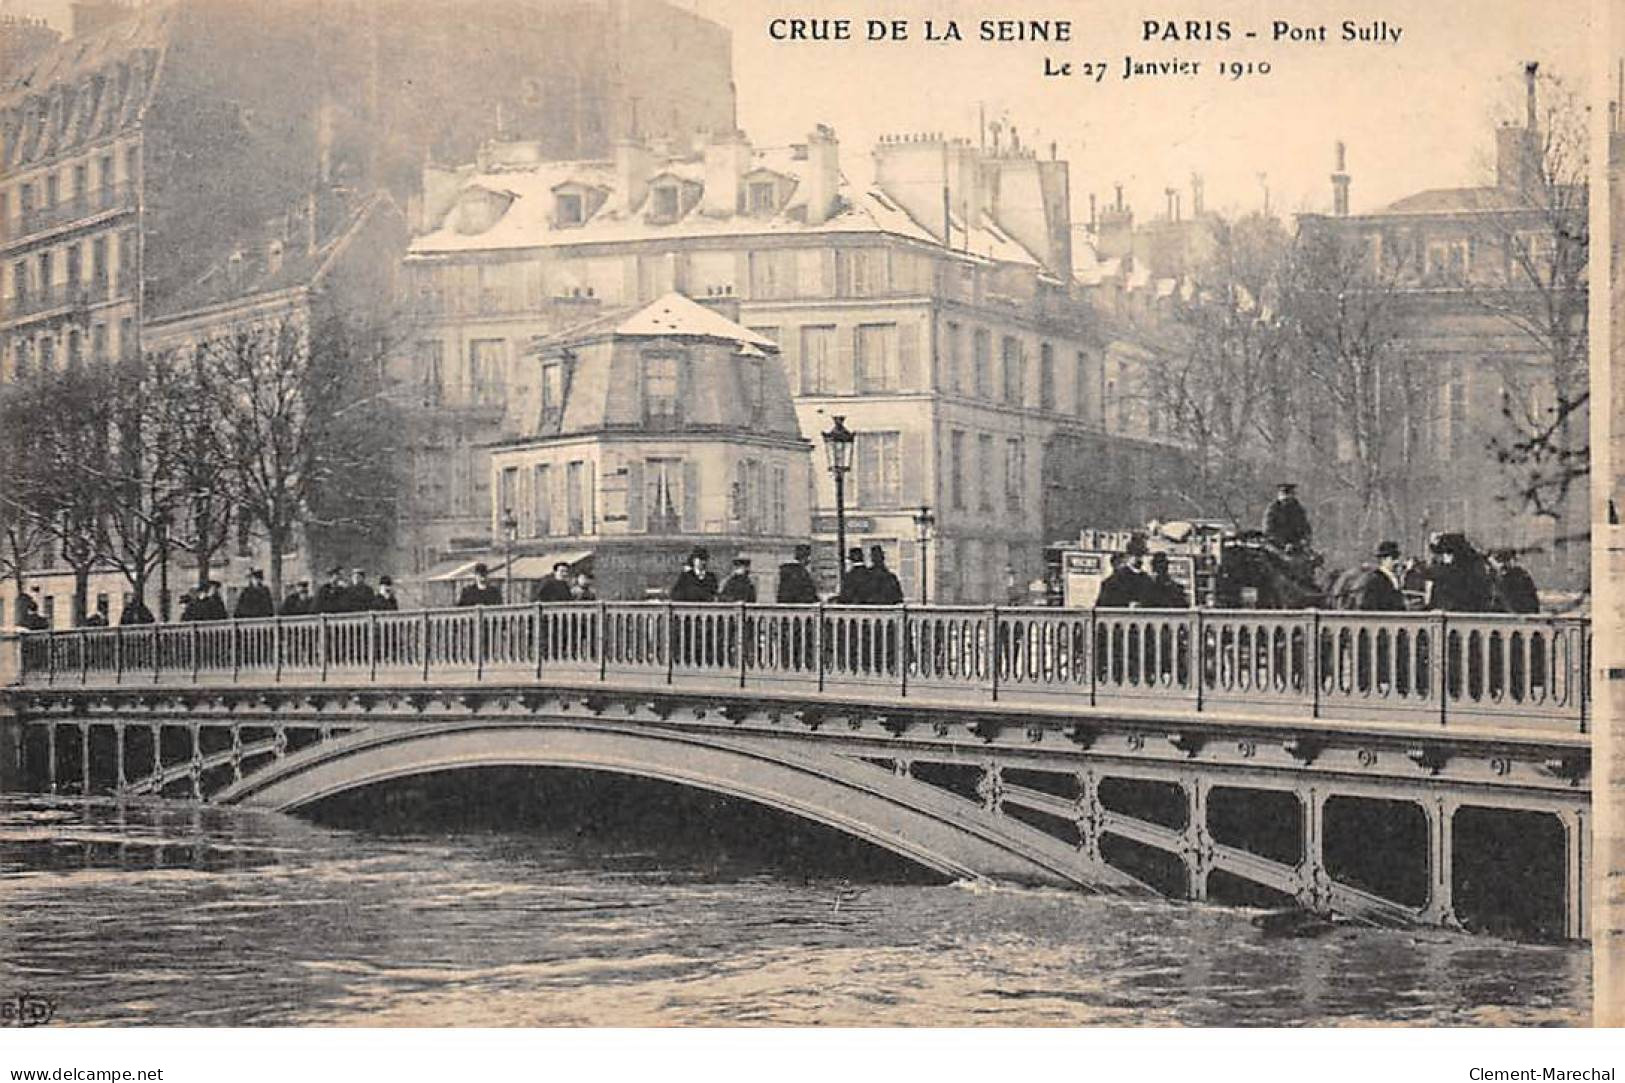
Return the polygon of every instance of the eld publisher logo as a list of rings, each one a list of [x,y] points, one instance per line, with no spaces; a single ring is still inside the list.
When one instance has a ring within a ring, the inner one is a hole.
[[[33,1027],[49,1023],[55,1014],[56,1004],[50,997],[24,992],[0,1001],[0,1025],[18,1027]]]

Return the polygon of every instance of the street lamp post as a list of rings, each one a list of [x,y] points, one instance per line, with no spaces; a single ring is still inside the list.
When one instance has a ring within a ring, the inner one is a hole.
[[[933,536],[935,517],[928,505],[922,505],[919,511],[913,516],[920,557],[921,599],[922,604],[929,604],[929,583],[928,544]]]
[[[514,602],[511,591],[513,576],[513,548],[516,540],[519,523],[511,508],[505,508],[501,524],[504,532],[505,550],[503,600],[510,605]]]
[[[834,479],[836,504],[838,584],[843,593],[846,579],[846,536],[844,478],[851,468],[855,435],[844,425],[844,416],[833,416],[833,427],[822,434],[828,455],[829,470]]]

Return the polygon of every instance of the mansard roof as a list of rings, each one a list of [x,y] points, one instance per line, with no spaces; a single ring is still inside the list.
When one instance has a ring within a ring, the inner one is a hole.
[[[533,344],[531,364],[565,362],[562,409],[544,418],[539,397],[541,380],[527,381],[526,399],[511,404],[516,416],[529,420],[521,443],[540,438],[644,430],[642,391],[646,355],[653,349],[661,357],[681,357],[679,383],[682,417],[676,427],[650,434],[660,440],[674,433],[720,433],[735,439],[800,440],[800,432],[786,372],[774,343],[721,314],[674,292],[644,307],[610,312],[557,334],[538,338]],[[754,393],[747,381],[760,378],[760,393]]]
[[[941,239],[877,187],[861,188],[840,177],[835,208],[822,223],[808,223],[807,160],[799,147],[754,148],[740,178],[766,170],[796,183],[790,197],[772,214],[719,214],[701,199],[674,218],[652,221],[628,205],[612,160],[548,162],[465,176],[461,185],[501,187],[517,194],[512,206],[486,230],[470,234],[458,233],[449,218],[414,240],[409,254],[416,257],[454,256],[466,253],[650,241],[721,239],[741,237],[815,237],[854,233],[902,239],[942,247]],[[957,214],[950,223],[950,247],[958,254],[1033,267],[1041,266],[1039,259],[984,214],[982,223],[968,232]],[[608,190],[612,194],[583,223],[560,226],[553,222],[555,190],[572,183]],[[704,186],[704,161],[691,155],[655,158],[648,176],[671,175]]]
[[[0,169],[12,170],[57,155],[76,146],[117,133],[138,123],[157,83],[161,57],[168,46],[176,21],[174,3],[159,3],[133,10],[131,15],[92,32],[60,43],[17,72],[0,72]]]
[[[274,237],[268,232],[236,241],[233,253],[210,264],[197,278],[153,304],[150,318],[155,322],[183,319],[206,309],[259,299],[289,290],[317,287],[351,242],[375,215],[393,215],[399,219],[404,234],[404,216],[388,193],[380,191],[361,198],[335,194],[317,202],[313,247],[309,223],[289,214],[284,232]],[[269,258],[271,245],[280,241],[281,257],[274,265]]]

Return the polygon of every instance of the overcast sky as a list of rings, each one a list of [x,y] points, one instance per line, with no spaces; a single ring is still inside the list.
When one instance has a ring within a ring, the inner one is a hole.
[[[886,132],[934,130],[975,138],[979,102],[989,117],[1008,116],[1025,142],[1047,149],[1052,139],[1072,165],[1075,215],[1086,215],[1088,192],[1106,196],[1120,180],[1141,219],[1162,212],[1165,187],[1187,188],[1192,171],[1203,173],[1209,208],[1250,209],[1260,204],[1265,173],[1275,209],[1285,211],[1329,209],[1334,141],[1346,141],[1354,211],[1373,209],[1418,189],[1479,183],[1491,158],[1493,118],[1522,116],[1521,66],[1534,59],[1585,91],[1587,0],[1498,0],[1488,2],[1380,0],[1333,4],[1286,0],[1173,5],[1142,1],[896,0],[882,5],[808,0],[673,0],[732,28],[741,125],[760,143],[797,140],[819,120],[835,126],[849,170],[859,172],[875,137]],[[956,18],[966,39],[962,44],[774,43],[767,34],[770,19],[813,14],[862,20],[878,13],[912,22]],[[1272,22],[1284,16],[1305,27],[1326,24],[1331,39],[1346,16],[1365,26],[1380,19],[1403,30],[1398,45],[1269,43]],[[1075,42],[1068,45],[990,44],[972,40],[976,23],[985,18],[1071,18]],[[1141,42],[1142,20],[1173,15],[1230,19],[1230,42]],[[1196,77],[1121,79],[1123,56],[1203,61]],[[1109,66],[1103,83],[1041,75],[1045,55],[1076,63],[1100,57]],[[1219,59],[1268,60],[1272,74],[1230,81],[1212,70]]]
[[[1161,213],[1167,186],[1187,189],[1192,171],[1203,174],[1209,208],[1232,210],[1258,207],[1266,174],[1273,207],[1281,211],[1328,209],[1334,141],[1346,141],[1354,211],[1373,209],[1416,190],[1481,182],[1491,158],[1493,118],[1521,117],[1521,64],[1534,59],[1585,91],[1589,0],[1367,0],[1339,5],[1307,0],[1220,0],[1194,5],[1153,4],[1146,0],[866,0],[671,0],[732,29],[741,126],[760,144],[799,142],[815,122],[832,124],[841,140],[843,165],[855,181],[867,179],[869,152],[879,134],[931,130],[976,139],[978,108],[1015,126],[1024,142],[1047,150],[1052,139],[1072,166],[1075,215],[1086,215],[1090,191],[1104,198],[1122,181],[1140,219]],[[917,40],[923,19],[956,19],[966,40],[959,44],[774,43],[767,32],[774,17],[844,17],[860,38],[866,18],[907,19]],[[1278,17],[1306,27],[1325,24],[1332,39],[1344,18],[1402,28],[1398,45],[1272,43],[1267,40]],[[1071,19],[1073,40],[1070,44],[994,44],[974,40],[980,19]],[[1229,42],[1142,42],[1142,20],[1169,16],[1228,19],[1233,27]],[[1148,60],[1200,60],[1203,70],[1195,77],[1120,78],[1125,54]],[[1045,56],[1075,64],[1102,58],[1108,63],[1104,82],[1041,76]],[[0,10],[44,15],[66,29],[67,0],[0,0]],[[1268,61],[1272,73],[1231,81],[1213,70],[1219,59]]]

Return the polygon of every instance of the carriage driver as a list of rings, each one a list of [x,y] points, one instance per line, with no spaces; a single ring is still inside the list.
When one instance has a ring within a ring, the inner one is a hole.
[[[1271,544],[1284,551],[1308,551],[1312,538],[1312,530],[1306,511],[1296,496],[1296,485],[1292,483],[1280,483],[1277,488],[1277,495],[1267,508],[1263,518],[1262,531]]]

